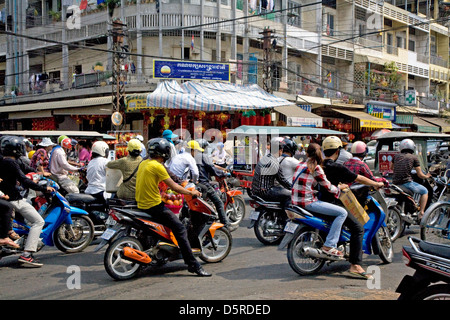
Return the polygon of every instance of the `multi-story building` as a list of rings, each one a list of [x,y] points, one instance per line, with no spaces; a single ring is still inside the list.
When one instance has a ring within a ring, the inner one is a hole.
[[[127,53],[123,67],[128,69],[125,89],[128,94],[146,94],[154,89],[158,81],[153,78],[153,60],[157,58],[228,62],[232,70],[232,83],[255,83],[299,104],[311,106],[325,117],[331,117],[334,111],[340,109],[355,112],[375,112],[379,118],[379,110],[368,109],[367,104],[396,110],[398,122],[411,124],[414,117],[429,114],[435,117],[446,107],[449,98],[449,35],[445,8],[437,1],[408,1],[330,0],[318,1],[282,0],[278,1],[244,0],[134,0],[88,1],[88,7],[82,10],[77,24],[72,24],[78,11],[68,10],[70,4],[79,4],[80,0],[0,0],[0,28],[8,33],[0,33],[0,123],[3,129],[30,129],[36,119],[54,118],[59,128],[70,129],[92,129],[103,131],[110,128],[111,100],[111,79],[114,55],[111,50],[113,42],[111,32],[113,19],[120,19],[126,26],[124,49]],[[142,128],[143,114],[137,112],[127,115],[127,123],[132,130]],[[265,54],[263,37],[266,29],[271,31],[269,56]],[[406,100],[407,90],[414,90],[417,100]]]

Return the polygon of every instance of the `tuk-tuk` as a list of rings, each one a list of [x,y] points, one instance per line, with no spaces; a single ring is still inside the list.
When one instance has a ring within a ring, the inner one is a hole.
[[[379,176],[383,175],[388,177],[392,175],[392,160],[396,153],[400,153],[399,145],[402,140],[407,138],[413,140],[416,145],[416,153],[419,159],[420,163],[422,169],[427,170],[431,164],[429,161],[428,152],[430,152],[430,148],[429,144],[435,145],[436,141],[439,142],[450,141],[450,135],[446,134],[423,133],[394,131],[382,135],[376,140],[378,141],[375,154],[374,174]]]
[[[270,149],[270,142],[272,138],[288,136],[292,138],[303,136],[310,136],[314,137],[335,135],[340,136],[348,133],[338,131],[320,128],[308,127],[254,126],[248,126],[244,125],[236,128],[227,133],[228,152],[232,154],[233,175],[240,180],[240,186],[245,189],[250,189],[255,167],[258,162],[260,157],[264,156]]]

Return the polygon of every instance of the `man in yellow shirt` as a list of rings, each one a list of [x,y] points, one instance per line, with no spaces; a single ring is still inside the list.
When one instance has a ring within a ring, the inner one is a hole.
[[[139,166],[136,178],[136,199],[139,209],[143,210],[152,216],[156,222],[160,223],[170,228],[174,234],[179,246],[184,260],[188,267],[189,272],[195,273],[199,276],[212,276],[206,272],[194,256],[188,239],[186,227],[181,222],[177,216],[169,209],[165,207],[160,195],[158,185],[162,181],[175,192],[187,195],[196,196],[202,196],[198,190],[189,191],[174,182],[170,177],[163,164],[169,159],[171,154],[169,142],[161,138],[150,139],[147,146],[147,150],[149,158],[143,161]]]

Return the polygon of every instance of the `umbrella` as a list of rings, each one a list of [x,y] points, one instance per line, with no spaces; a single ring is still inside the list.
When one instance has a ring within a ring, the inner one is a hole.
[[[391,132],[391,130],[385,129],[380,129],[375,131],[374,131],[371,136],[370,138],[371,140],[375,140],[382,136],[383,134]]]

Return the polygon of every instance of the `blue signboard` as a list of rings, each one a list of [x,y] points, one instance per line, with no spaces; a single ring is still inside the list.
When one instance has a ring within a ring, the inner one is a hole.
[[[396,117],[396,108],[393,106],[388,106],[380,105],[373,103],[367,103],[366,110],[367,113],[379,118],[381,118],[387,120],[394,121],[395,123]]]
[[[153,78],[175,79],[198,80],[207,80],[230,81],[230,69],[229,64],[223,63],[209,63],[186,61],[156,60],[154,60],[153,71]]]

